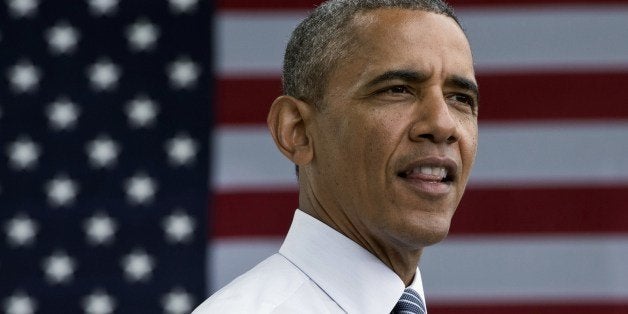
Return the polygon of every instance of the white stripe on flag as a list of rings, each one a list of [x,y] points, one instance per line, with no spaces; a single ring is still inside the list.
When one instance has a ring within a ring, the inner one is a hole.
[[[276,190],[296,189],[296,179],[294,165],[280,153],[265,126],[225,126],[217,128],[214,132],[212,169],[213,179],[212,185],[215,192],[223,192],[236,190],[244,188],[263,191]]]
[[[430,303],[451,302],[467,303],[525,303],[558,302],[577,303],[597,301],[628,301],[628,268],[626,264],[628,257],[628,236],[594,235],[573,235],[556,236],[492,236],[452,237],[440,244],[426,249],[421,261],[423,278]]]

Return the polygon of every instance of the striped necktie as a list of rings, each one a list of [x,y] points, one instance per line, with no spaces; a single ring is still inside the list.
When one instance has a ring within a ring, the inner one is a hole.
[[[424,304],[421,298],[418,293],[414,290],[410,288],[406,288],[400,299],[390,314],[426,314],[427,312]]]

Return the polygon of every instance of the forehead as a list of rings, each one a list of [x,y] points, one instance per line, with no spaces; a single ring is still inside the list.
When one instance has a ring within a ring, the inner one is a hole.
[[[393,39],[422,40],[429,40],[431,42],[454,44],[460,45],[459,48],[468,48],[468,43],[464,33],[456,21],[446,15],[415,9],[383,8],[356,13],[350,24],[357,39],[361,41],[373,41],[374,39],[389,40]]]
[[[432,74],[455,75],[472,79],[474,75],[472,56],[468,42],[464,33],[457,23],[451,18],[444,15],[419,10],[399,9],[391,9],[387,8],[358,13],[351,22],[352,34],[351,51],[346,59],[338,64],[332,75],[332,80],[339,75],[346,76],[342,79],[349,79],[345,74],[366,75],[393,69],[410,69]]]

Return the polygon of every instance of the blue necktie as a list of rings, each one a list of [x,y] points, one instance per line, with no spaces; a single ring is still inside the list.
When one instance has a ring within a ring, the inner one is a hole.
[[[425,306],[418,293],[410,288],[406,288],[400,299],[390,314],[426,314]]]

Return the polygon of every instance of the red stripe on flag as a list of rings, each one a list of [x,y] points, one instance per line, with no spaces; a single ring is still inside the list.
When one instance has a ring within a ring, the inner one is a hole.
[[[428,303],[430,313],[434,314],[524,314],[588,314],[592,313],[599,314],[624,314],[628,313],[628,302],[621,304],[610,304],[606,303],[594,304],[587,304],[559,305],[550,304],[534,305],[473,305],[447,306],[431,305]],[[429,295],[427,299],[429,302]]]
[[[572,119],[628,119],[628,102],[623,94],[618,90],[618,86],[628,86],[628,73],[528,73],[526,74],[500,74],[480,75],[478,79],[481,91],[480,112],[480,120],[486,121],[495,120],[506,121],[525,120]],[[281,94],[281,83],[279,78],[223,78],[218,81],[218,100],[217,123],[222,124],[256,124],[265,123],[269,106],[276,97]]]
[[[617,93],[618,86],[628,86],[628,72],[623,73],[563,73],[559,74],[547,73],[510,74],[492,75],[479,75],[478,80],[481,89],[480,112],[480,120],[536,120],[559,119],[617,119],[628,118],[628,101],[626,97]]]
[[[265,123],[269,108],[275,98],[282,94],[281,82],[280,78],[255,79],[249,78],[227,79],[222,78],[217,81],[218,103],[216,117],[218,124],[256,124]]]
[[[597,188],[590,187],[576,188],[475,189],[468,189],[452,224],[451,234],[502,234],[525,233],[580,233],[584,232],[605,233],[628,232],[628,206],[625,200],[628,186]],[[220,193],[215,196],[215,208],[212,219],[213,232],[210,236],[226,237],[241,236],[281,236],[285,235],[291,222],[294,210],[298,205],[298,195],[294,190],[284,192],[250,192]]]
[[[227,193],[219,193],[215,195],[214,203],[214,210],[209,212],[211,212],[209,226],[212,226],[213,232],[209,237],[258,236],[282,236],[286,234],[291,223],[295,208],[298,206],[298,194],[293,191],[288,192],[249,192]]]
[[[510,189],[469,189],[463,199],[453,220],[452,233],[573,233],[592,232],[603,233],[628,232],[628,206],[625,200],[625,196],[628,192],[628,186],[615,186],[606,188],[592,187],[570,188],[532,188]]]

